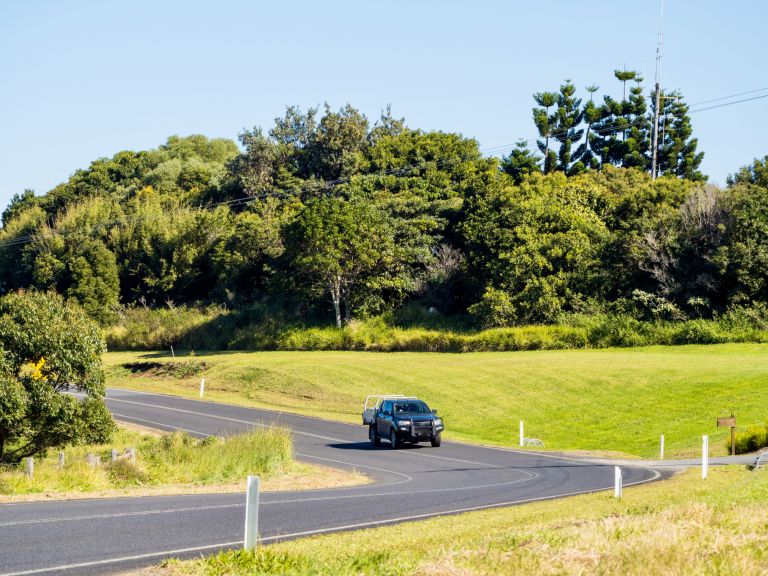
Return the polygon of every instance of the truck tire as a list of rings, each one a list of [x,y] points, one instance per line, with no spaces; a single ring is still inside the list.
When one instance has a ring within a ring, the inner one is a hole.
[[[391,449],[396,449],[400,447],[400,441],[394,429],[391,429],[390,434],[390,444]]]
[[[440,447],[441,443],[441,435],[439,434],[434,437],[435,438],[430,439],[431,445],[434,447]]]
[[[373,425],[369,425],[369,437],[371,444],[371,445],[375,447],[380,445],[380,438],[377,436]]]

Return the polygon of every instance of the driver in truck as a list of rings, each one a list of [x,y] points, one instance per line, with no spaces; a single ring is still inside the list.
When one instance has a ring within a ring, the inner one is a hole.
[[[383,397],[369,397],[366,401],[363,414],[363,423],[369,425],[369,438],[373,446],[379,446],[381,438],[388,439],[392,449],[400,448],[406,441],[412,444],[429,441],[433,447],[439,447],[441,443],[441,433],[444,429],[443,420],[436,416],[436,410],[430,410],[426,403],[414,397],[407,398],[400,396],[385,396]],[[373,398],[370,408],[368,401]]]

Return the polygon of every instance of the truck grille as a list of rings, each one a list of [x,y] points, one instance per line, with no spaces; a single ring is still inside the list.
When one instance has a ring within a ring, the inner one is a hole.
[[[420,422],[415,420],[413,423],[413,428],[414,432],[428,431],[432,431],[432,425],[430,421],[424,421]]]

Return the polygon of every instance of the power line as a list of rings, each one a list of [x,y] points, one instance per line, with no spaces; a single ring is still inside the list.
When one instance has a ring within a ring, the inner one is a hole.
[[[701,102],[692,104],[689,104],[689,106],[696,106],[725,99],[733,98],[739,96],[753,93],[768,90],[768,87],[759,89],[732,95],[711,100]]]
[[[749,101],[758,99],[767,98],[768,95],[762,95],[764,96],[759,96],[738,101],[726,103],[709,107],[691,111],[688,112],[689,114],[713,109],[718,108]]]

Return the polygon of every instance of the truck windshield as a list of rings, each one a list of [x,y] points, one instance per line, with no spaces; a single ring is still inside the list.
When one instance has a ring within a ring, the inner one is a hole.
[[[430,411],[427,405],[423,402],[396,402],[394,405],[394,412],[397,414],[429,414]]]

